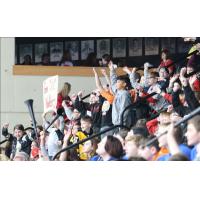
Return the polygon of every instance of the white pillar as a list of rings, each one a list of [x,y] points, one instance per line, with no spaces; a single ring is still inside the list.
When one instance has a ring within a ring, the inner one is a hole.
[[[13,109],[14,93],[12,87],[13,89],[12,74],[12,66],[14,65],[15,55],[15,38],[0,38],[0,76],[1,82],[0,80],[1,86],[1,97],[0,116],[0,122],[2,126],[2,123],[7,121],[8,119],[8,113]]]

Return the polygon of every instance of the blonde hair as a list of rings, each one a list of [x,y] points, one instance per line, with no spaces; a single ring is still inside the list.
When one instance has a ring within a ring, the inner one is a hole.
[[[130,135],[132,136],[127,136],[125,139],[126,142],[130,142],[128,141],[134,142],[137,147],[139,147],[141,144],[144,138],[143,136],[139,135]]]
[[[71,84],[67,82],[65,82],[62,88],[59,93],[60,94],[61,94],[63,98],[66,98],[69,94],[71,90]]]

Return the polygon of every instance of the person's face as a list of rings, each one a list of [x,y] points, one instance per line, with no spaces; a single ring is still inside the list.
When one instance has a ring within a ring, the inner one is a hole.
[[[170,116],[170,120],[173,124],[174,123],[180,120],[181,118],[179,114],[175,112],[173,112]]]
[[[188,124],[187,129],[186,135],[187,139],[187,142],[189,146],[191,145],[195,145],[199,143],[200,141],[200,132],[197,132],[197,131],[194,126],[193,124]]]
[[[108,64],[106,60],[103,58],[102,59],[102,63],[103,65],[107,65]]]
[[[97,96],[92,93],[90,96],[89,102],[92,104],[97,102],[98,100]]]
[[[76,109],[73,110],[72,118],[74,119],[78,119],[80,116],[80,112]]]
[[[157,79],[151,76],[148,78],[148,85],[150,86],[154,85],[157,81]]]
[[[79,125],[74,125],[72,128],[72,135],[75,136],[78,131],[79,127]]]
[[[107,153],[105,149],[105,145],[107,140],[107,137],[105,137],[100,141],[102,142],[98,143],[98,147],[97,148],[96,153],[101,156],[102,155],[106,154]]]
[[[42,62],[44,63],[42,64],[49,64],[50,60],[49,56],[46,56],[44,57]]]
[[[31,149],[33,149],[37,147],[37,144],[33,141],[31,144]]]
[[[161,59],[163,60],[167,59],[167,57],[166,53],[163,52],[161,55]]]
[[[15,129],[14,132],[15,137],[18,139],[22,137],[23,135],[23,131],[21,130]]]
[[[161,78],[167,78],[168,76],[168,75],[164,68],[161,68],[159,72],[160,79]]]
[[[125,144],[125,149],[126,155],[128,158],[138,156],[138,149],[135,143],[136,142],[131,141],[127,141]]]
[[[178,91],[181,87],[180,87],[179,83],[175,82],[174,85],[174,90]]]
[[[138,151],[139,156],[140,156],[147,160],[151,160],[153,156],[153,155],[150,148],[149,147],[145,147],[143,148],[139,148]]]
[[[125,82],[121,80],[117,80],[116,87],[118,90],[124,89],[126,87],[126,83]]]
[[[83,146],[83,153],[88,153],[92,152],[93,149],[92,146],[91,140],[87,141],[86,141]]]
[[[170,118],[169,115],[160,114],[159,119],[159,120],[161,124],[165,124],[170,122]]]
[[[187,74],[188,74],[194,71],[194,69],[192,67],[188,66],[187,67]]]
[[[91,123],[87,122],[83,120],[81,120],[81,127],[82,131],[86,131],[90,129],[91,127]]]

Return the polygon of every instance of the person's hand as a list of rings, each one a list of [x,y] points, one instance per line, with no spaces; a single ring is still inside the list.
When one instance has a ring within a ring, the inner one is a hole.
[[[187,70],[185,67],[181,69],[180,74],[180,78],[179,78],[181,82],[181,83],[184,87],[188,85],[188,81],[186,77],[185,79],[185,75]]]
[[[83,91],[79,91],[77,95],[78,95],[78,97],[82,98],[83,94]]]
[[[60,139],[58,142],[57,140],[57,145],[60,146],[62,145],[62,141]]]
[[[44,140],[46,136],[44,131],[41,131],[40,134],[40,140]]]
[[[167,108],[167,112],[172,112],[173,108],[173,105],[169,105]]]
[[[178,83],[174,83],[173,90],[173,92],[176,92],[181,89],[180,85]]]
[[[174,83],[179,77],[179,74],[175,74],[170,80],[170,83]]]
[[[132,73],[134,73],[138,70],[137,69],[135,66],[132,70]]]
[[[153,91],[157,93],[158,94],[162,93],[161,92],[161,90],[159,86],[157,84],[153,89]]]
[[[111,60],[108,64],[109,69],[112,70],[114,69],[113,64],[113,62]]]
[[[167,131],[168,130],[167,134],[167,138],[171,139],[169,138],[173,137],[174,138],[176,134],[177,130],[176,132],[176,128],[175,128],[173,123],[171,123],[168,127]]]
[[[107,76],[106,70],[103,68],[102,67],[101,72],[103,76]]]
[[[122,68],[125,73],[130,74],[131,73],[130,69],[126,66]]]
[[[95,67],[93,67],[93,71],[96,76],[97,74],[97,72]]]
[[[9,125],[9,123],[5,123],[4,125],[3,123],[3,128],[8,129]]]
[[[67,143],[70,138],[72,135],[72,134],[71,130],[67,131],[64,131],[65,136],[64,137],[63,142],[66,143]]]
[[[42,115],[42,119],[45,119],[47,113],[45,112],[43,112]]]

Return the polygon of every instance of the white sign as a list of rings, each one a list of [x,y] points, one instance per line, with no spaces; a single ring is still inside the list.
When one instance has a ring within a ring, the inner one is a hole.
[[[44,112],[55,111],[56,111],[57,100],[58,88],[58,75],[50,77],[43,81],[43,98],[44,108]]]

